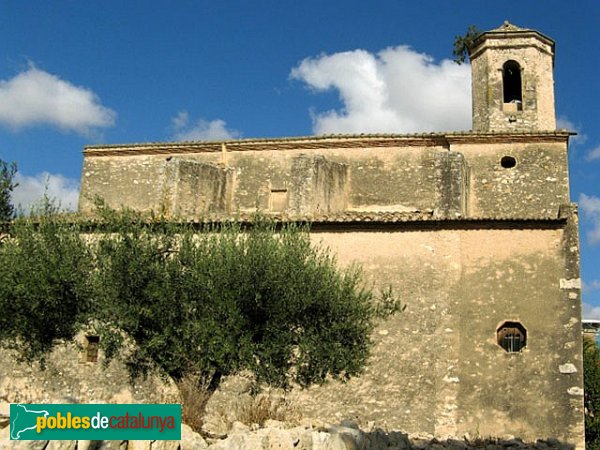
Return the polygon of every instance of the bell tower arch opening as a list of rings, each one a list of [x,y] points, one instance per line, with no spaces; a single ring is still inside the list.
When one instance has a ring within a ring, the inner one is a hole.
[[[505,104],[513,103],[517,105],[517,110],[522,110],[522,102],[523,98],[522,93],[522,89],[521,68],[518,62],[510,60],[503,64],[502,72],[503,98]]]

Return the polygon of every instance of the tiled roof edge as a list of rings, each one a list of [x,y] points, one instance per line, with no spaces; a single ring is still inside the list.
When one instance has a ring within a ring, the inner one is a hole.
[[[172,149],[196,147],[221,146],[240,146],[256,144],[270,144],[304,142],[332,142],[348,140],[360,141],[393,140],[409,140],[413,139],[424,140],[430,139],[455,140],[474,138],[484,139],[489,138],[499,138],[550,137],[565,138],[576,133],[566,130],[556,130],[554,131],[519,132],[510,133],[504,132],[474,132],[470,131],[458,132],[441,132],[394,134],[390,133],[372,134],[337,134],[313,136],[282,137],[276,138],[259,138],[213,141],[152,142],[142,143],[112,144],[105,144],[85,145],[84,151],[131,149],[157,148]]]
[[[440,217],[431,212],[416,212],[412,213],[400,212],[347,212],[316,215],[304,214],[258,213],[243,212],[235,214],[210,214],[190,219],[173,217],[169,220],[175,222],[197,224],[226,223],[238,222],[243,223],[254,223],[259,218],[266,218],[277,223],[297,222],[316,223],[402,223],[435,222],[439,223],[448,222],[454,223],[463,222],[552,222],[561,223],[568,219],[564,216],[554,215],[513,217],[509,216],[453,217]],[[91,216],[80,216],[77,220],[89,223],[102,223]]]

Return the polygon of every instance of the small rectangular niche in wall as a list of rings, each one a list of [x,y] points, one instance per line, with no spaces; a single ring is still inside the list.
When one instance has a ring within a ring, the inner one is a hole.
[[[269,206],[269,211],[274,212],[282,212],[286,210],[288,205],[288,189],[270,189]]]
[[[86,336],[85,346],[84,351],[84,362],[89,362],[94,363],[98,361],[99,344],[99,340],[100,340],[99,336],[95,336],[91,335],[92,336]]]

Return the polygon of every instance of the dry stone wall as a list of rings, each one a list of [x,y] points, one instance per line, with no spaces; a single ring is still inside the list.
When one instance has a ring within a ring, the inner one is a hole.
[[[176,386],[158,377],[130,380],[127,368],[116,359],[105,365],[101,351],[97,362],[86,362],[83,344],[84,336],[79,336],[77,342],[60,345],[47,357],[44,369],[37,363],[28,364],[18,361],[17,355],[7,350],[0,350],[0,404],[23,403],[180,403],[180,398]]]
[[[310,424],[299,426],[291,426],[282,422],[270,421],[263,427],[250,426],[237,422],[225,438],[218,440],[206,440],[186,425],[182,425],[182,441],[9,441],[8,427],[0,430],[0,450],[207,450],[385,450],[468,450],[472,449],[487,450],[548,450],[552,449],[571,450],[573,446],[554,439],[540,440],[528,442],[509,436],[504,439],[494,438],[470,437],[438,439],[425,435],[411,436],[401,432],[389,432],[379,429],[364,431],[351,422],[345,422],[340,425],[323,425],[316,428]]]

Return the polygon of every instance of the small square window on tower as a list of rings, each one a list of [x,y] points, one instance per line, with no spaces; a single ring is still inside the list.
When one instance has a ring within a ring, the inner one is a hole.
[[[86,336],[86,339],[84,351],[84,362],[90,362],[94,363],[98,361],[99,341],[99,336]]]

